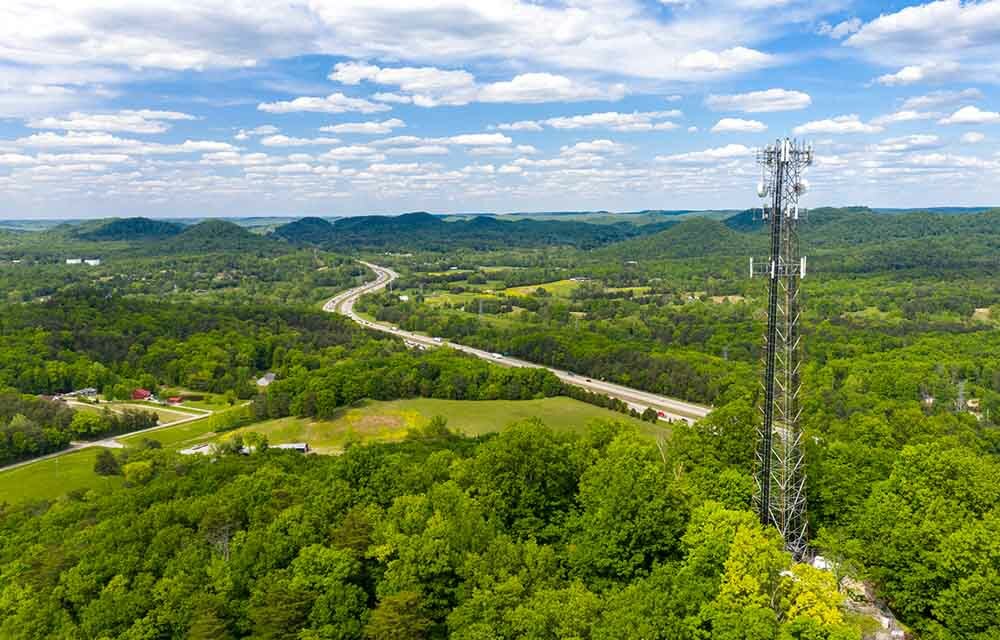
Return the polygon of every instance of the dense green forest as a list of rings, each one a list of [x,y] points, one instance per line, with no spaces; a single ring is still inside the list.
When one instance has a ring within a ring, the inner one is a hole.
[[[440,422],[398,445],[357,446],[336,458],[273,452],[182,460],[161,451],[132,452],[123,468],[129,488],[97,496],[75,495],[41,513],[31,509],[8,509],[0,523],[0,559],[3,563],[0,634],[6,637],[349,638],[746,638],[858,638],[860,620],[841,609],[833,575],[791,562],[773,531],[764,531],[742,507],[749,488],[737,473],[723,474],[708,492],[683,472],[706,443],[692,439],[697,451],[686,451],[681,438],[665,460],[651,443],[613,425],[596,425],[586,437],[560,436],[530,421],[482,441],[456,438]]]
[[[452,223],[423,213],[385,219],[301,220],[261,234],[216,220],[180,229],[146,220],[115,220],[0,235],[0,337],[0,425],[3,463],[65,447],[69,441],[134,430],[99,412],[85,414],[38,396],[92,385],[108,399],[126,397],[132,388],[179,388],[218,395],[240,404],[238,424],[293,416],[325,421],[362,399],[430,398],[511,401],[567,394],[569,390],[545,370],[504,368],[445,349],[421,351],[318,309],[322,300],[371,276],[354,258],[391,266],[402,274],[391,290],[362,298],[357,310],[400,327],[715,407],[708,418],[692,426],[675,424],[660,442],[605,422],[569,435],[530,421],[479,439],[461,437],[438,420],[393,444],[353,444],[340,456],[308,456],[271,449],[257,436],[253,455],[238,455],[242,439],[220,448],[214,460],[133,444],[101,467],[125,477],[121,487],[75,492],[57,500],[0,507],[0,637],[31,638],[636,638],[858,638],[874,629],[837,586],[844,574],[863,580],[917,637],[938,640],[996,638],[1000,628],[1000,484],[1000,282],[1000,211],[883,213],[856,208],[813,210],[801,232],[810,270],[803,284],[803,420],[812,547],[835,564],[833,573],[794,563],[750,512],[764,283],[747,277],[747,259],[766,253],[766,234],[751,212],[635,225],[616,219],[597,224],[557,216],[509,221],[478,217]],[[100,266],[64,264],[76,257],[101,257]],[[276,378],[265,390],[252,382],[267,371]]]

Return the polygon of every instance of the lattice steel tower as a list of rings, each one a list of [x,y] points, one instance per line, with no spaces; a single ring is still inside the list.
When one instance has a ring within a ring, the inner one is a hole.
[[[801,175],[814,158],[812,148],[786,138],[759,151],[758,162],[762,168],[762,179],[758,186],[758,195],[763,201],[760,214],[770,227],[770,257],[763,261],[750,260],[750,275],[768,277],[768,314],[764,361],[762,423],[758,436],[756,482],[756,500],[761,524],[777,526],[787,548],[797,560],[805,555],[807,547],[806,499],[799,400],[800,387],[799,282],[806,275],[806,257],[800,256],[796,228],[800,218],[798,200],[808,185]]]

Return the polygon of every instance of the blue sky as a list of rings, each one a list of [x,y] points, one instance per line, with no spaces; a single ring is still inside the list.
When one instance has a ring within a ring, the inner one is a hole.
[[[755,205],[754,149],[787,134],[815,142],[809,204],[892,206],[1000,204],[1000,1],[876,2],[841,0],[612,0],[541,2],[514,0],[312,0],[239,2],[212,0],[159,2],[7,0],[0,9],[0,217],[347,215],[425,210],[436,212],[673,208],[741,208]]]

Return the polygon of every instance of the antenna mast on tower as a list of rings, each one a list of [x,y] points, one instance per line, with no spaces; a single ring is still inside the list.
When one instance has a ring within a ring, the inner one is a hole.
[[[798,200],[809,186],[801,175],[813,160],[813,148],[786,138],[759,150],[757,159],[762,168],[762,179],[758,186],[758,195],[763,201],[761,216],[770,226],[770,257],[762,261],[750,260],[750,277],[767,277],[769,282],[767,331],[765,337],[763,422],[758,434],[756,482],[756,502],[761,524],[775,526],[783,537],[786,548],[797,560],[805,556],[807,541],[806,500],[799,399],[800,386],[799,281],[806,275],[806,257],[800,256],[796,226],[804,211],[799,209]]]

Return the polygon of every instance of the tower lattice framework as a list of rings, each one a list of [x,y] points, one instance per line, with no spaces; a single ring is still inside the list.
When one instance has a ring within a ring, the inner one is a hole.
[[[762,179],[757,192],[763,201],[761,216],[769,224],[770,254],[766,260],[751,261],[751,277],[766,277],[768,282],[767,330],[765,336],[762,419],[758,434],[756,481],[756,504],[761,524],[775,526],[783,537],[786,548],[798,560],[807,552],[806,488],[800,421],[800,387],[801,340],[799,332],[800,308],[800,281],[806,275],[806,258],[800,255],[796,228],[801,216],[798,201],[807,188],[802,174],[813,158],[812,148],[786,138],[759,150],[758,161],[762,169]]]

